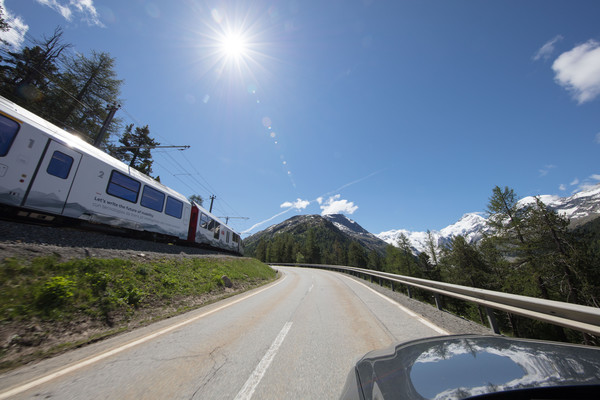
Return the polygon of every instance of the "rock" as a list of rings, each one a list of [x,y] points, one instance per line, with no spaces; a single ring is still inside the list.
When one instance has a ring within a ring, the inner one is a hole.
[[[221,278],[225,287],[230,288],[233,286],[232,281],[225,275],[224,274]]]

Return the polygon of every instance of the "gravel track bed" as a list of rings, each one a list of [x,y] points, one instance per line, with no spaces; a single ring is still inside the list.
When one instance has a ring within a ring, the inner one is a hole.
[[[233,254],[224,254],[213,250],[154,242],[88,231],[83,231],[71,228],[50,227],[4,221],[0,221],[0,259],[11,257],[26,259],[51,255],[59,255],[61,260],[77,259],[86,257],[131,259],[150,258],[213,257],[231,257]]]

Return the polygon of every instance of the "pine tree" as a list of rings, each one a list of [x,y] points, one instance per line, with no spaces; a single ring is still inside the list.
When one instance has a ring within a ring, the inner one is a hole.
[[[151,149],[159,145],[159,143],[150,137],[150,133],[148,125],[141,128],[137,126],[133,132],[134,124],[126,126],[125,131],[119,140],[120,146],[108,146],[109,153],[116,158],[126,163],[131,167],[145,174],[150,175],[152,171],[152,166],[153,162],[151,153]]]
[[[576,303],[580,303],[580,287],[579,280],[576,274],[576,256],[572,236],[568,229],[569,223],[568,219],[551,210],[537,196],[535,206],[531,207],[527,223],[527,236],[529,240],[529,251],[535,255],[539,265],[543,268],[542,272],[546,280],[553,287],[553,291],[560,293],[560,300]]]
[[[382,269],[383,261],[381,256],[376,250],[372,250],[368,252],[367,268],[374,270],[381,271]]]
[[[108,113],[106,108],[107,104],[119,103],[120,87],[123,81],[116,78],[115,61],[108,53],[98,53],[94,51],[89,59],[80,53],[65,60],[66,69],[61,73],[59,82],[60,88],[55,89],[50,100],[55,111],[55,118],[62,127],[78,132],[85,138],[93,140],[98,133]],[[109,135],[117,133],[119,125],[118,119],[114,119],[108,130]]]
[[[367,257],[363,248],[360,244],[353,240],[350,244],[348,251],[348,263],[350,266],[362,268],[366,267],[367,263]]]
[[[411,276],[416,276],[414,266],[415,263],[410,242],[407,236],[403,233],[401,233],[398,239],[398,246],[400,250],[400,264],[398,267],[400,274]]]
[[[192,195],[188,197],[188,199],[190,202],[194,202],[201,206],[203,206],[204,199],[199,195],[195,194]]]
[[[305,262],[313,264],[317,264],[321,262],[321,258],[320,249],[317,243],[316,237],[316,233],[314,228],[310,228],[307,232],[306,240],[305,245],[305,250],[304,254]]]
[[[499,239],[498,243],[503,246],[503,250],[513,258],[511,271],[507,271],[511,278],[517,278],[516,284],[522,284],[523,289],[528,288],[530,280],[533,280],[533,286],[537,288],[538,293],[521,293],[528,295],[538,295],[545,299],[551,299],[539,263],[531,246],[531,242],[526,235],[526,221],[531,210],[529,206],[518,204],[518,199],[512,188],[505,187],[503,190],[495,186],[488,205],[488,225],[496,230]]]
[[[48,105],[49,90],[55,84],[59,76],[58,62],[66,49],[71,48],[71,44],[62,42],[63,30],[58,26],[50,37],[44,36],[43,40],[34,41],[35,46],[23,48],[20,52],[8,52],[9,57],[4,59],[3,72],[1,87],[2,95],[43,117],[53,122],[53,110]]]
[[[255,257],[259,260],[263,262],[267,262],[267,246],[266,241],[262,238],[261,238],[256,248],[255,255]]]

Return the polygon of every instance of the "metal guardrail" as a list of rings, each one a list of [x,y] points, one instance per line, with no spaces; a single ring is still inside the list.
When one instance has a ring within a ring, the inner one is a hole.
[[[325,269],[361,276],[370,276],[372,282],[374,278],[379,278],[380,285],[384,280],[390,282],[394,291],[394,283],[398,283],[406,286],[410,295],[410,287],[417,288],[432,292],[435,297],[437,306],[441,309],[440,294],[475,303],[482,306],[486,309],[490,325],[495,333],[500,333],[499,328],[492,310],[499,310],[596,335],[600,336],[600,308],[537,298],[494,291],[399,275],[379,271],[334,265],[269,263],[273,266],[290,266]]]

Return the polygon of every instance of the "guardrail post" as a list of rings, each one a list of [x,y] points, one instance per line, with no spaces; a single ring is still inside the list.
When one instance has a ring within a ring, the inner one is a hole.
[[[488,319],[490,326],[495,334],[500,334],[500,330],[496,319],[492,309],[488,307],[485,307]]]
[[[391,290],[394,292],[395,291],[394,282],[395,281],[390,281],[391,283]]]
[[[436,306],[439,310],[443,310],[442,305],[442,303],[440,297],[438,293],[434,293],[434,297],[436,305]]]
[[[382,279],[383,278],[379,277],[379,285],[382,286],[383,286]]]
[[[407,291],[409,299],[410,298],[412,298],[412,295],[410,286],[407,286]]]

